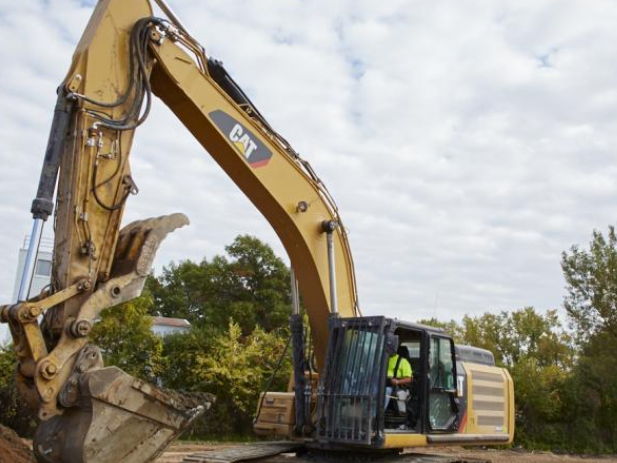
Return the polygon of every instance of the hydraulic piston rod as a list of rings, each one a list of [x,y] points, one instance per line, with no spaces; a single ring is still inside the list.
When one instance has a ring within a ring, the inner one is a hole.
[[[33,275],[43,230],[44,220],[40,218],[36,218],[33,222],[33,226],[30,237],[28,249],[25,260],[18,293],[17,302],[21,302],[28,299]]]
[[[291,290],[292,304],[293,314],[300,314],[300,306],[298,288],[298,284],[293,266],[290,268],[291,284]]]
[[[337,222],[333,220],[322,222],[322,227],[327,236],[327,247],[329,270],[330,299],[331,305],[330,309],[332,314],[338,314],[338,302],[336,286],[336,274],[334,248],[334,232],[339,226]]]

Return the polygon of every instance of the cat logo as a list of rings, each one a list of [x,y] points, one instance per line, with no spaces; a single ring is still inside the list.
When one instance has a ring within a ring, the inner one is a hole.
[[[234,143],[237,148],[244,154],[245,158],[249,158],[251,154],[257,147],[256,143],[251,139],[247,132],[245,134],[242,127],[238,122],[232,129],[229,135],[230,140]]]
[[[221,110],[216,110],[209,113],[211,119],[236,149],[240,153],[244,156],[245,160],[254,168],[265,166],[272,157],[272,153],[249,129],[226,113]]]

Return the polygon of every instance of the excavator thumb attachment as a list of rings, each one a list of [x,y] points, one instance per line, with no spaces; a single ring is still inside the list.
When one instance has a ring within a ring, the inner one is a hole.
[[[96,345],[88,344],[77,351],[73,368],[57,396],[60,413],[40,423],[34,441],[34,450],[39,463],[150,463],[181,433],[213,403],[214,396],[205,393],[188,395],[162,389],[146,383],[115,367],[104,367],[101,351]],[[140,295],[160,242],[172,231],[188,223],[188,218],[182,214],[171,215],[132,222],[120,231],[110,278],[99,286],[82,305],[73,326],[91,326],[104,308],[131,300]]]
[[[38,461],[48,463],[150,463],[181,433],[213,403],[214,397],[208,394],[186,395],[160,389],[133,377],[113,366],[83,373],[79,379],[79,391],[78,406],[67,409],[64,413],[40,424],[34,440],[34,449]]]

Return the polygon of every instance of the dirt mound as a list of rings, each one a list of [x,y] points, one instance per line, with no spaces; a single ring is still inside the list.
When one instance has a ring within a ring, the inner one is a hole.
[[[32,451],[16,433],[11,430],[0,425],[0,463],[36,463],[34,456]]]

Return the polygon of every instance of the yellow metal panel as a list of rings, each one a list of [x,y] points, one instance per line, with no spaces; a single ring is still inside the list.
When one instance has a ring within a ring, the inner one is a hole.
[[[514,438],[515,426],[515,401],[514,386],[513,381],[511,376],[507,370],[505,370],[505,374],[508,379],[508,425],[509,439],[508,444],[512,444]]]
[[[513,438],[514,423],[513,418],[514,413],[513,409],[512,380],[507,370],[498,367],[465,362],[464,367],[467,374],[467,423],[464,430],[464,434],[484,434],[488,435],[501,433],[509,435],[509,443]]]
[[[395,449],[402,448],[425,447],[427,446],[427,439],[425,435],[420,434],[386,433],[385,435],[383,447],[381,448],[390,448]]]

